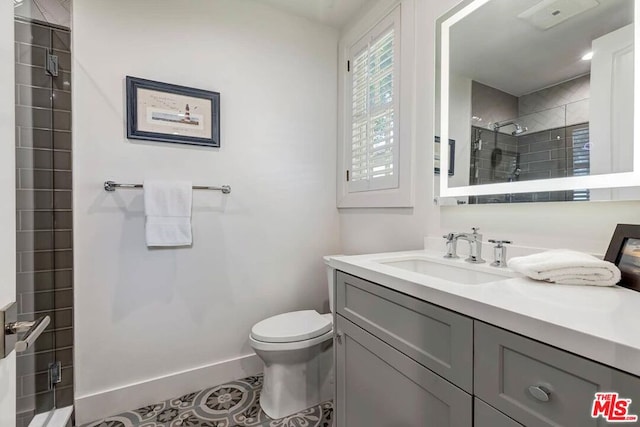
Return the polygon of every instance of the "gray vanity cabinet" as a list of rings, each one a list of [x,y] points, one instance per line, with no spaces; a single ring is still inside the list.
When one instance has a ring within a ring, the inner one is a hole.
[[[336,427],[466,427],[472,425],[472,400],[471,396],[392,347],[341,316],[337,315],[335,351],[336,349]]]
[[[335,427],[561,427],[600,427],[608,425],[602,417],[595,419],[590,416],[595,392],[618,392],[621,398],[632,399],[631,413],[640,415],[640,378],[420,300],[371,282],[337,271],[335,290],[336,419]]]

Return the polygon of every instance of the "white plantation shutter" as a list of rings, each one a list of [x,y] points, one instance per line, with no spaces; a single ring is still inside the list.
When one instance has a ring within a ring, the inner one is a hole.
[[[350,53],[348,78],[349,82],[349,125],[346,130],[348,134],[347,143],[348,191],[352,192],[398,188],[399,114],[399,29],[400,14],[397,8],[351,48]]]

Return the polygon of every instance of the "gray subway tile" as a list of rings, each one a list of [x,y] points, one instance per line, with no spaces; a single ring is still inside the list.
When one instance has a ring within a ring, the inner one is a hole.
[[[72,191],[54,191],[53,196],[53,208],[57,210],[72,210]]]
[[[52,108],[53,103],[52,98],[51,90],[49,89],[32,87],[23,85],[17,85],[17,94],[16,98],[17,104],[21,106],[45,108]]]
[[[67,71],[59,71],[59,76],[52,78],[53,88],[58,90],[67,91],[71,91],[72,87],[71,73]]]
[[[564,162],[559,160],[551,160],[547,161],[534,162],[529,163],[529,169],[531,172],[546,171],[552,172],[564,168]]]
[[[53,129],[58,130],[67,131],[71,131],[71,111],[63,111],[53,110]]]
[[[70,406],[74,404],[74,400],[73,387],[66,387],[62,388],[56,388],[56,404],[61,407]]]
[[[54,251],[43,251],[39,252],[21,252],[20,272],[50,271],[54,269]]]
[[[53,168],[57,170],[65,170],[72,171],[72,161],[71,152],[57,150],[53,152]]]
[[[53,229],[54,218],[54,214],[51,212],[31,211],[20,211],[20,230],[28,231],[31,230],[49,230]]]
[[[45,67],[46,57],[46,49],[42,47],[35,46],[21,43],[16,43],[16,54],[18,62],[24,64],[37,66],[41,67]]]
[[[54,113],[49,109],[36,108],[20,106],[17,106],[15,113],[16,126],[32,128],[52,129]]]
[[[30,24],[16,21],[14,24],[14,29],[15,41],[27,44],[35,45],[48,48],[51,44],[51,30],[43,26]]]
[[[53,93],[53,100],[52,104],[54,109],[59,110],[71,111],[71,93],[69,92],[55,90]]]
[[[534,180],[541,179],[548,179],[550,176],[549,171],[541,171],[537,172],[534,172],[522,173],[519,178],[520,181]]]
[[[18,129],[19,147],[32,148],[53,149],[54,135],[51,130],[41,129],[35,129],[24,127],[19,127]]]
[[[55,289],[55,276],[58,272],[47,271],[49,272],[41,272],[19,273],[16,275],[17,281],[17,293],[50,290]]]
[[[16,63],[15,66],[15,78],[16,84],[44,88],[51,88],[52,84],[52,77],[46,72],[45,68]]]
[[[550,135],[549,131],[543,131],[539,132],[533,133],[527,135],[519,136],[518,139],[519,144],[525,144],[536,143],[542,141],[547,141],[550,139],[549,135]]]
[[[47,352],[16,355],[18,360],[16,365],[17,371],[17,375],[22,376],[40,372],[47,372],[49,365],[55,359],[55,355],[54,351]]]
[[[54,276],[54,283],[56,289],[69,288],[73,286],[73,269],[62,270],[60,269],[55,271]]]
[[[48,250],[53,250],[55,241],[53,231],[18,231],[16,234],[16,244],[18,252],[24,252]]]
[[[55,229],[60,230],[71,230],[73,222],[72,213],[68,212],[56,211],[54,214],[54,223]]]
[[[57,348],[64,348],[73,346],[73,331],[72,327],[67,329],[61,329],[55,331],[55,340]]]
[[[71,132],[69,131],[64,131],[56,129],[53,133],[53,145],[54,149],[59,150],[67,150],[67,151],[72,149],[72,145]]]
[[[70,250],[56,250],[54,254],[54,264],[56,269],[68,269],[73,267],[73,251],[69,249]]]
[[[64,349],[56,350],[56,360],[60,361],[62,365],[63,369],[65,367],[69,367],[73,366],[73,356],[72,351],[69,347]],[[71,310],[62,310],[65,312],[69,311],[67,312],[71,313]]]
[[[18,171],[19,177],[19,188],[24,189],[43,189],[41,190],[53,189],[53,171],[49,170],[20,169],[19,169]]]
[[[54,231],[54,242],[53,242],[55,250],[68,249],[72,249],[73,245],[73,237],[71,231]],[[60,268],[58,265],[56,268]]]
[[[66,31],[58,30],[52,30],[52,48],[57,50],[69,52],[71,49],[70,32]]]
[[[22,384],[22,393],[23,393],[20,397],[49,391],[49,382],[48,373],[42,373],[27,375],[20,377]]]
[[[16,148],[16,167],[22,169],[53,169],[53,152],[49,150],[24,148]]]
[[[57,170],[53,172],[53,188],[63,190],[72,189],[72,171],[61,171]]]
[[[19,189],[16,192],[16,208],[19,210],[51,210],[54,206],[54,192],[47,190]]]
[[[549,160],[551,159],[550,151],[541,151],[543,152],[538,152],[534,153],[526,154],[521,155],[520,160],[521,164],[525,164],[527,163],[540,161]]]

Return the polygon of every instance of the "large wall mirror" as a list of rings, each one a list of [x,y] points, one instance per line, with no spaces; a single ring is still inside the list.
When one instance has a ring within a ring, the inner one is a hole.
[[[640,114],[634,114],[639,105],[640,91],[634,83],[640,71],[634,52],[634,44],[639,38],[634,22],[638,12],[633,0],[470,0],[462,3],[438,20],[438,110],[436,134],[441,141],[455,140],[455,151],[450,153],[448,144],[438,144],[437,162],[441,165],[455,165],[453,173],[441,173],[438,180],[440,197],[456,197],[470,203],[640,199],[640,141],[636,135]]]

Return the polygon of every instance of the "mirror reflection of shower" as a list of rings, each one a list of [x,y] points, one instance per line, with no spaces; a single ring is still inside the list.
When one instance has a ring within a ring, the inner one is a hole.
[[[501,128],[508,126],[514,126],[515,130],[510,135],[517,136],[529,130],[526,126],[523,126],[516,122],[512,120],[508,120],[510,121],[498,122],[494,123],[491,125],[494,131],[494,132],[498,132]]]

